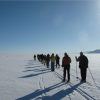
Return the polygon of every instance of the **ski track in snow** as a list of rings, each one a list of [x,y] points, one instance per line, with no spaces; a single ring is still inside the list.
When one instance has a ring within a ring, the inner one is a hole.
[[[22,83],[22,81],[29,82],[29,86],[27,82],[26,85],[27,87],[26,88],[22,88],[22,89],[26,89],[21,92],[15,94],[20,94],[20,96],[17,95],[15,98],[17,99],[15,100],[76,100],[100,100],[99,97],[100,99],[99,93],[100,95],[100,89],[96,88],[93,84],[83,83],[78,82],[81,80],[77,79],[73,73],[71,73],[71,82],[67,83],[66,82],[62,82],[63,77],[62,75],[63,73],[62,68],[59,68],[57,69],[53,72],[50,71],[50,68],[46,68],[46,66],[42,65],[40,62],[31,60],[26,60],[24,61],[28,63],[21,69],[21,71],[20,75],[23,75],[19,77],[18,78],[20,82],[20,79]],[[14,99],[9,99],[7,97],[6,100],[13,100]],[[27,88],[30,87],[34,88],[29,90],[28,89],[30,88]],[[15,91],[18,92],[18,91],[19,90]],[[4,100],[5,100],[5,99],[1,99]],[[1,70],[3,70],[2,68]],[[16,75],[18,75],[17,73]],[[24,83],[23,86],[24,87]]]
[[[81,90],[84,94],[87,95],[88,97],[90,97],[90,100],[93,99],[94,100],[96,99],[96,100],[99,100],[100,96],[98,95],[100,93],[100,90],[94,84],[91,84],[90,82],[82,83],[77,89]],[[71,74],[71,77],[74,77],[74,79],[75,79],[75,75],[73,75]],[[73,85],[75,85],[75,80],[74,80]],[[80,79],[77,80],[77,79],[76,80],[78,82],[80,81]],[[93,93],[98,93],[94,95]],[[63,77],[58,73],[60,76]],[[61,71],[61,70],[58,70]],[[88,91],[86,92],[86,91]],[[94,97],[92,98],[92,97]],[[60,73],[61,73],[61,72]],[[73,78],[72,79],[73,79]],[[87,79],[88,80],[88,79]]]
[[[78,85],[81,85],[83,83],[76,84],[76,87],[75,84],[71,83],[66,83],[69,84],[70,87],[74,89],[71,90],[75,90],[74,91],[79,93],[80,94],[87,100],[100,100],[98,99],[100,98],[96,99],[96,97],[92,95],[90,95],[83,90],[84,88],[81,86],[78,87]],[[62,81],[63,78],[60,74],[56,72],[56,74]],[[75,88],[72,87],[75,86]],[[95,98],[94,99],[94,97],[95,97]],[[82,99],[82,98],[81,97],[81,99]]]
[[[43,79],[43,75],[41,75],[40,78],[39,84],[41,91],[45,90],[44,81]],[[45,92],[42,93],[42,98],[45,96],[47,96]],[[42,72],[43,73],[43,70],[41,70]]]
[[[58,91],[60,95],[60,92],[61,92],[66,91],[64,92],[68,91],[69,93],[66,93],[68,94],[63,96],[67,96],[65,97],[69,100],[74,100],[75,97],[73,96],[78,96],[79,98],[79,100],[81,99],[82,100],[100,100],[94,96],[92,95],[94,94],[91,95],[85,92],[85,89],[88,89],[90,92],[89,88],[90,89],[92,88],[89,86],[85,87],[87,86],[82,86],[81,87],[82,83],[79,83],[75,85],[76,84],[71,83],[67,83],[67,85],[65,82],[64,88],[63,86],[62,90]],[[48,96],[48,95],[45,91],[46,88],[45,85],[44,75],[43,74],[38,77],[40,77],[39,82],[39,86],[41,91],[43,91],[41,94],[42,98],[41,96],[40,98],[45,100],[50,98],[45,98],[47,99],[43,98]],[[59,74],[59,72],[55,71],[53,74],[54,74],[54,77],[58,78],[57,77],[61,79],[62,80],[63,79],[62,75]],[[45,69],[43,65],[42,67],[44,68],[40,68],[42,73],[45,72],[43,70]],[[70,75],[73,76],[75,79],[75,76],[74,75]],[[63,72],[60,72],[60,74],[61,73]],[[74,92],[72,92],[73,90]],[[70,93],[71,91],[72,93]],[[58,98],[59,96],[58,94]],[[37,99],[39,99],[38,97]]]

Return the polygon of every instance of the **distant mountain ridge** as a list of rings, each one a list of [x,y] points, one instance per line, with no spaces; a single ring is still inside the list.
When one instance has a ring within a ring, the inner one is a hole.
[[[93,51],[89,51],[88,53],[100,53],[100,49],[97,49]]]

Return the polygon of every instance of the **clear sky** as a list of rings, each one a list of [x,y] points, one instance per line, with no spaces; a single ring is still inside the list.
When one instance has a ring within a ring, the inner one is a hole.
[[[18,1],[14,0],[14,1],[5,0],[4,2],[1,0],[0,3],[0,53],[9,53],[23,52],[25,53],[36,52],[77,52],[82,50],[85,51],[92,50],[100,48],[100,2],[95,0],[94,1],[88,0],[73,0],[55,1],[43,0],[45,1],[40,0],[36,1],[32,0],[30,1],[26,0]]]

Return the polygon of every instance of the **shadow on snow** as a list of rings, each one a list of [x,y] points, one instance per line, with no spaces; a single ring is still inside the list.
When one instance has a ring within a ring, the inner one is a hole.
[[[64,83],[60,83],[62,82],[58,83],[54,85],[44,89],[44,90],[39,89],[34,92],[20,98],[16,99],[17,100],[28,100],[33,99],[37,97],[42,95],[44,93],[45,95],[46,92],[50,92],[49,91],[59,87],[63,85],[64,85]]]
[[[44,89],[39,89],[34,92],[24,96],[17,99],[15,100],[29,100],[33,99],[37,100],[35,99],[40,100],[38,99],[47,100],[60,100],[65,97],[68,96],[70,97],[70,94],[74,92],[75,91],[76,91],[82,95],[86,100],[97,100],[91,96],[80,88],[78,87],[83,83],[78,83],[74,85],[71,83],[68,84],[70,87],[64,90],[61,90],[54,94],[50,96],[47,95],[47,91],[48,92],[65,84],[65,83],[60,82],[60,83],[55,84],[55,85],[48,87]],[[50,72],[52,71],[45,69],[47,70],[41,69],[43,70],[39,69],[35,69],[31,70],[27,70],[24,72],[31,71],[40,71],[40,72],[36,74],[32,74],[20,77],[18,78],[26,78],[35,76],[46,73]],[[57,76],[61,79],[62,79],[62,76],[61,75],[56,73]],[[33,66],[35,67],[30,67],[32,68],[38,67],[40,66]],[[27,68],[31,68],[29,67],[27,67]],[[42,95],[43,94],[45,95]]]
[[[32,71],[37,72],[42,71],[43,72],[51,69],[34,69],[30,70],[26,70],[22,72],[27,72]]]
[[[35,76],[42,74],[44,74],[52,71],[46,71],[44,72],[40,72],[35,74],[31,74],[20,77],[17,78],[27,78]]]
[[[71,84],[70,87],[65,90],[62,90],[51,96],[45,96],[47,95],[40,97],[38,96],[42,96],[40,95],[45,94],[51,90],[52,90],[61,86],[65,84],[66,83],[59,83],[55,85],[54,85],[44,89],[45,90],[38,89],[40,90],[37,90],[34,92],[20,98],[16,99],[17,100],[30,100],[35,98],[45,100],[60,100],[66,96],[74,92],[74,90],[77,90],[78,86],[79,86],[83,83],[79,83],[77,84],[72,86]],[[84,95],[81,93],[82,97],[83,96],[88,100],[90,99],[90,96],[88,94]],[[94,100],[95,100],[92,96],[91,98]],[[80,91],[81,90],[77,91],[80,92]],[[83,92],[82,90],[81,92]]]

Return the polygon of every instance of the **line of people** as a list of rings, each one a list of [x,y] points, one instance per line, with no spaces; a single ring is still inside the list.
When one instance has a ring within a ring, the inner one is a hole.
[[[52,55],[48,54],[47,55],[43,54],[39,54],[37,55],[37,59],[43,64],[47,66],[48,69],[50,65],[50,60],[51,62],[51,69],[53,72],[56,65],[56,68],[59,68],[60,66],[60,58],[58,54],[57,53],[55,57],[54,52]],[[36,55],[34,55],[34,60],[36,60]],[[56,63],[57,64],[55,64],[55,63]]]
[[[60,68],[60,58],[58,54],[54,55],[54,53],[51,54],[53,55],[48,54],[46,55],[42,54],[38,54],[37,57],[38,60],[43,64],[47,66],[48,69],[51,61],[51,71],[55,71],[55,65],[56,67],[56,68]],[[79,65],[81,77],[81,82],[86,82],[86,78],[88,65],[88,58],[82,53],[84,52],[80,52],[80,56],[79,57],[75,57],[76,61],[79,62]],[[66,80],[66,73],[67,71],[67,82],[71,81],[70,80],[70,71],[71,57],[68,57],[70,56],[66,53],[64,53],[64,57],[62,59],[63,75],[63,82],[65,82]],[[34,60],[36,60],[36,55],[34,55]]]

